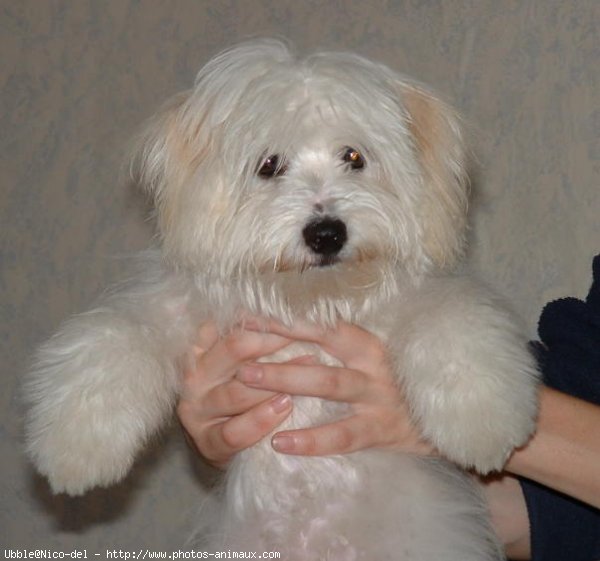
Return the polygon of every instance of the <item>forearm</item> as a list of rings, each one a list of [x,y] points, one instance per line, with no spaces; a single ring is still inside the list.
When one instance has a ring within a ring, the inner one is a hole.
[[[501,477],[488,478],[484,483],[483,488],[490,512],[492,524],[505,549],[506,554],[510,559],[519,560],[526,560],[531,558],[530,538],[530,527],[526,502],[519,481],[511,476],[505,475]]]
[[[600,407],[547,388],[542,388],[540,395],[540,412],[535,435],[527,445],[513,454],[506,466],[506,470],[517,475],[523,476],[579,499],[596,507],[600,507]]]

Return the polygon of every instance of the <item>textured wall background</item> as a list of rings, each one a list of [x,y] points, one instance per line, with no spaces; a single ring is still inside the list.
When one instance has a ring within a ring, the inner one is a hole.
[[[543,302],[564,295],[583,295],[589,286],[591,257],[600,250],[599,132],[600,4],[595,0],[562,1],[458,0],[337,1],[253,0],[192,1],[126,0],[0,0],[0,139],[1,303],[0,454],[0,547],[88,548],[89,555],[111,548],[176,548],[185,538],[202,495],[201,464],[189,455],[175,429],[146,457],[125,484],[78,499],[50,496],[45,483],[34,476],[21,455],[17,383],[32,349],[69,314],[83,310],[110,281],[118,279],[123,256],[147,245],[152,233],[143,207],[118,175],[127,140],[166,97],[188,86],[204,61],[221,48],[250,35],[279,35],[293,40],[300,50],[327,48],[354,50],[381,60],[433,86],[455,104],[470,123],[479,164],[476,173],[477,201],[473,214],[471,265],[510,299],[533,329]]]

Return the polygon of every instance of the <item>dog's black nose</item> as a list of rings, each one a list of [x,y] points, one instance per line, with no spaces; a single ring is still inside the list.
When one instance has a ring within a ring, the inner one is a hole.
[[[303,235],[306,245],[317,254],[325,256],[332,256],[340,252],[347,240],[347,231],[345,223],[343,221],[329,217],[323,217],[309,223],[303,230]]]

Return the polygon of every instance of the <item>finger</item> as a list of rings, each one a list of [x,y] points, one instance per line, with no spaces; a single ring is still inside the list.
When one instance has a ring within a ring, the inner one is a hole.
[[[203,383],[207,381],[217,384],[233,376],[236,369],[241,363],[271,354],[290,344],[290,340],[276,334],[237,330],[218,341],[205,353],[198,357],[196,373]]]
[[[260,332],[267,332],[291,339],[314,343],[349,367],[371,371],[376,371],[385,360],[386,353],[384,344],[372,333],[358,326],[344,322],[339,322],[335,328],[326,328],[313,323],[302,321],[295,322],[293,326],[288,327],[273,319],[256,318],[252,317],[246,320],[245,327]]]
[[[377,410],[370,408],[341,420],[328,424],[311,428],[278,432],[272,437],[272,446],[278,452],[297,455],[323,455],[344,454],[360,450],[373,448],[388,449],[421,456],[438,456],[439,452],[430,442],[426,441],[412,424],[406,413],[391,410],[385,411]]]
[[[215,463],[220,464],[227,462],[235,454],[255,444],[270,433],[288,416],[292,409],[292,401],[290,396],[283,394],[278,394],[269,400],[262,403],[243,414],[233,417],[226,421],[215,425],[207,429],[205,437],[207,444],[199,449],[204,452],[208,459],[212,459]]]
[[[339,367],[334,367],[322,365],[312,365],[293,363],[252,363],[241,366],[236,376],[239,381],[248,386],[277,392],[316,397],[336,401],[352,403],[370,401],[374,392],[379,388],[362,372]]]
[[[209,419],[226,417],[242,413],[272,397],[274,392],[261,389],[250,388],[238,380],[234,379],[229,382],[219,385],[211,389],[207,394],[203,396],[200,402],[196,404],[196,409],[202,412],[202,416]]]
[[[324,350],[339,360],[348,367],[360,370],[370,374],[377,374],[386,362],[387,358],[386,348],[380,339],[372,333],[356,325],[343,322],[339,322],[335,330],[327,330],[322,346]]]
[[[244,318],[244,329],[260,332],[268,332],[292,339],[309,342],[318,343],[323,338],[327,328],[318,325],[307,321],[300,320],[296,320],[292,326],[287,326],[280,322],[272,318],[267,318],[252,316]]]
[[[313,428],[279,432],[272,437],[272,446],[277,452],[297,455],[320,456],[339,454],[344,454],[378,445],[374,423],[369,422],[368,417],[353,416],[343,420]]]

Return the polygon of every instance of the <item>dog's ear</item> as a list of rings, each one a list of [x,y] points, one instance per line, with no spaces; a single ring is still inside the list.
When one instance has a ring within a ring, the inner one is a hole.
[[[192,122],[187,116],[189,112],[186,106],[190,98],[190,92],[186,91],[171,98],[156,115],[151,118],[135,140],[130,160],[130,173],[136,183],[160,205],[167,184],[175,188],[194,167],[194,162],[198,161],[202,147],[199,123]]]
[[[450,107],[419,86],[402,84],[402,98],[408,113],[408,125],[412,136],[424,177],[424,190],[420,209],[423,227],[425,251],[432,262],[438,267],[445,268],[453,266],[463,253],[467,218],[468,194],[468,185],[466,152],[458,116]]]
[[[163,232],[167,230],[182,206],[186,204],[182,195],[187,181],[197,168],[199,164],[206,155],[209,143],[203,125],[204,113],[192,111],[189,104],[191,92],[185,91],[171,98],[157,114],[149,120],[134,142],[130,162],[130,173],[133,180],[143,191],[151,197],[158,211],[159,224]]]

